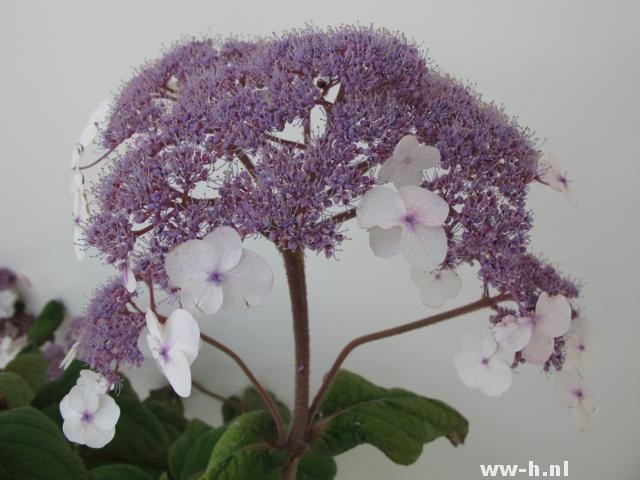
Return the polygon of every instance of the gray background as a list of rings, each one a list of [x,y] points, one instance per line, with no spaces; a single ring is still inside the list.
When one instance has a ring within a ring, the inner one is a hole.
[[[487,321],[484,312],[365,347],[349,358],[346,366],[385,386],[401,386],[450,402],[468,416],[472,428],[466,445],[456,450],[443,440],[427,446],[421,459],[412,467],[397,467],[371,447],[363,447],[339,457],[340,479],[432,479],[451,480],[480,478],[479,463],[569,463],[571,479],[638,479],[639,375],[636,361],[639,335],[637,277],[638,215],[636,211],[639,173],[638,150],[639,67],[636,1],[449,1],[405,2],[397,0],[375,4],[371,2],[145,1],[3,2],[0,20],[0,132],[0,262],[27,273],[35,284],[33,301],[37,306],[50,297],[60,297],[78,314],[95,286],[111,273],[93,257],[76,263],[71,245],[69,152],[91,109],[144,59],[156,57],[160,48],[185,34],[267,34],[313,22],[319,26],[358,22],[396,29],[423,43],[438,64],[461,79],[473,80],[486,98],[501,102],[546,141],[545,148],[560,155],[575,181],[578,208],[572,208],[559,194],[536,184],[532,189],[529,206],[536,212],[532,248],[555,260],[562,269],[585,281],[583,306],[594,325],[598,351],[588,374],[600,407],[587,434],[576,431],[569,412],[557,402],[553,382],[531,366],[520,370],[509,393],[492,400],[461,385],[451,361],[464,330]],[[352,227],[338,262],[311,255],[308,262],[313,341],[313,386],[317,385],[339,349],[348,339],[363,333],[427,315],[402,261],[386,261],[372,256],[363,233]],[[219,315],[202,323],[204,329],[240,352],[269,387],[291,402],[292,352],[287,296],[282,268],[273,246],[254,241],[251,246],[264,255],[275,270],[276,286],[262,308],[244,315]],[[195,366],[195,377],[219,391],[230,395],[247,384],[238,369],[223,356],[205,347]],[[188,413],[216,421],[218,406],[196,393],[187,403]],[[463,291],[451,305],[473,300],[480,295],[474,271],[462,269]],[[139,389],[162,383],[154,368],[146,368]]]

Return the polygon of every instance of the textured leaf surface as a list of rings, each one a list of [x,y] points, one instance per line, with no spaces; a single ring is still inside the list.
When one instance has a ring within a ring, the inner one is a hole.
[[[32,407],[22,407],[0,413],[0,478],[15,480],[86,480],[88,476],[85,468],[80,459],[71,448],[60,432],[57,426],[46,416]]]
[[[42,311],[35,320],[28,334],[28,340],[33,343],[40,344],[44,343],[47,339],[51,338],[64,319],[64,315],[65,309],[63,304],[57,301],[51,301],[47,303]]]
[[[34,393],[27,383],[18,375],[12,372],[0,372],[0,395],[6,402],[9,408],[15,408],[28,405],[34,397]]]
[[[302,459],[299,465],[296,480],[332,480],[336,477],[337,471],[337,466],[335,460],[332,458],[321,458],[307,453]]]
[[[395,388],[387,389],[380,387],[353,373],[343,370],[338,374],[321,407],[319,415],[320,420],[312,450],[318,456],[333,457],[364,443],[370,444],[376,447],[395,463],[406,465],[412,464],[419,458],[424,444],[444,436],[448,437],[455,445],[463,442],[468,430],[468,422],[457,411],[440,401],[426,398],[405,390]]]
[[[21,353],[5,366],[5,371],[15,373],[24,379],[34,392],[45,383],[45,374],[48,368],[48,364],[42,353],[38,350],[26,353]]]
[[[277,431],[273,419],[269,413],[263,410],[244,414],[232,422],[218,441],[211,455],[208,467],[205,474],[201,478],[205,480],[258,480],[269,479],[287,460],[286,454],[275,446],[277,441]]]
[[[144,471],[134,466],[123,464],[114,464],[112,465],[106,465],[98,467],[90,471],[90,480],[154,480],[153,477]]]

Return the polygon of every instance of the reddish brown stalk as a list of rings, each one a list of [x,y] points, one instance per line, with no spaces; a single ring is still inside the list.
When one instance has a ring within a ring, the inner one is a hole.
[[[502,301],[510,299],[510,295],[502,294],[494,297],[484,297],[478,301],[422,319],[409,323],[368,334],[357,338],[348,343],[342,350],[329,371],[325,376],[325,380],[316,395],[309,411],[309,419],[313,419],[318,412],[320,405],[337,374],[340,368],[350,353],[356,348],[367,343],[387,338],[418,329],[449,319],[467,314],[471,312],[492,306]]]
[[[224,344],[201,332],[200,336],[203,341],[223,352],[233,360],[242,370],[256,389],[273,417],[277,428],[280,445],[285,443],[285,434],[284,423],[280,414],[272,398],[266,390],[257,379],[251,370],[238,354]]]

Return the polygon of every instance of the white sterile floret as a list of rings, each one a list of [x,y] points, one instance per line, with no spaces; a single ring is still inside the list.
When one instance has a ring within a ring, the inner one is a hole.
[[[221,307],[227,309],[257,307],[261,302],[261,298],[271,291],[273,282],[273,274],[265,260],[257,254],[242,247],[242,240],[236,231],[229,227],[219,227],[200,240],[190,240],[174,248],[166,255],[165,264],[170,286],[180,289],[180,299],[182,307],[195,314],[209,315],[217,312]]]
[[[418,186],[404,186],[397,191],[389,187],[379,186],[373,188],[364,195],[356,209],[358,225],[362,228],[370,229],[370,246],[376,255],[386,258],[401,253],[415,267],[422,270],[433,270],[445,259],[448,247],[447,237],[442,226],[449,214],[449,206],[439,195]]]
[[[584,378],[579,372],[563,368],[563,370],[556,375],[556,388],[561,401],[568,407],[573,409],[574,419],[580,430],[585,431],[589,422],[590,416],[596,412],[597,407],[591,394],[585,383]]]
[[[516,317],[509,315],[504,317],[500,322],[493,326],[494,337],[502,347],[512,351],[518,351],[523,350],[523,357],[527,362],[537,365],[543,365],[554,351],[554,339],[567,333],[571,323],[571,307],[567,299],[562,295],[549,296],[545,291],[539,297],[534,312],[528,316]]]
[[[484,331],[479,334],[467,332],[462,340],[462,350],[454,359],[454,363],[460,378],[467,387],[476,388],[486,396],[499,396],[510,388],[512,381],[512,371],[511,366],[514,359],[514,352],[503,349],[497,343],[489,331]]]
[[[420,144],[415,136],[411,135],[406,135],[399,141],[394,150],[393,155],[383,163],[378,175],[379,179],[385,182],[391,181],[398,188],[410,185],[419,185],[423,179],[423,171],[434,167],[438,165],[441,158],[439,150],[434,147]]]
[[[62,400],[59,407],[63,420],[63,433],[70,441],[93,448],[101,448],[111,441],[115,434],[115,426],[120,415],[120,409],[115,402],[109,395],[97,393],[94,389],[81,385],[76,385],[71,390]]]
[[[422,301],[426,306],[433,307],[439,307],[447,300],[455,298],[459,292],[461,287],[461,279],[453,270],[425,271],[414,268],[411,271],[411,277],[414,282],[420,289],[420,293]]]
[[[540,160],[541,171],[540,176],[541,181],[545,183],[555,190],[562,193],[569,202],[575,206],[575,200],[574,193],[570,185],[571,182],[568,178],[568,172],[562,165],[557,157],[551,153],[545,153]]]
[[[13,289],[9,288],[0,291],[0,319],[9,318],[13,316],[15,312],[15,305],[18,299],[18,295]]]
[[[133,271],[130,267],[126,267],[123,272],[122,280],[124,288],[130,293],[134,293],[137,288],[138,282]]]
[[[200,330],[197,322],[188,311],[181,309],[175,310],[166,321],[165,326],[161,325],[153,311],[148,309],[146,313],[146,328],[142,331],[138,343],[140,350],[152,356],[161,372],[165,375],[175,392],[182,397],[190,396],[192,386],[190,366],[198,355],[200,343]]]

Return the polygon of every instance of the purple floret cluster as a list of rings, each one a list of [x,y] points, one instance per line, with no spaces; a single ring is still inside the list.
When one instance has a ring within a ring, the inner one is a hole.
[[[579,289],[545,262],[527,253],[532,216],[525,203],[530,183],[537,179],[541,154],[530,131],[521,127],[494,104],[484,102],[472,88],[451,78],[426,59],[418,47],[395,33],[363,27],[343,27],[329,30],[306,29],[251,42],[202,40],[184,41],[138,71],[118,94],[101,139],[103,148],[113,152],[92,191],[91,216],[86,227],[86,243],[102,253],[107,262],[121,269],[131,267],[140,281],[168,290],[163,257],[172,246],[203,236],[220,225],[232,226],[243,236],[267,237],[281,249],[307,249],[333,257],[346,237],[343,222],[351,217],[358,200],[375,184],[376,170],[404,135],[414,134],[421,143],[439,148],[442,164],[423,186],[441,195],[452,209],[445,226],[449,244],[446,268],[469,262],[477,266],[485,287],[515,295],[524,308],[532,309],[541,290],[575,299]],[[98,290],[82,322],[81,357],[104,374],[123,362],[137,364],[141,359],[135,343],[145,319],[127,305],[130,295],[115,281]],[[560,344],[548,364],[560,369],[562,353]],[[323,119],[319,126],[312,121],[314,113]]]

